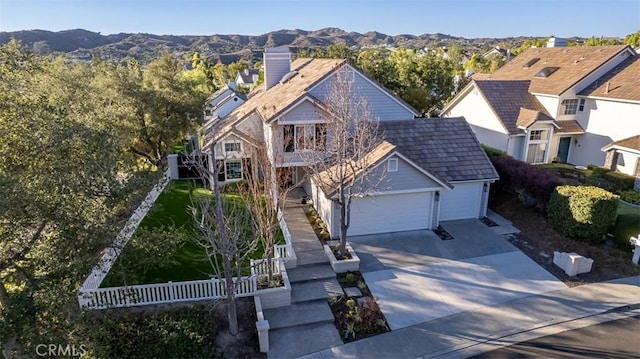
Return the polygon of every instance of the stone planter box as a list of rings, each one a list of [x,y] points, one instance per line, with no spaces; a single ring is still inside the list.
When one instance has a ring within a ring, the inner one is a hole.
[[[335,273],[345,273],[351,271],[359,271],[359,266],[360,260],[356,253],[351,246],[347,242],[346,246],[347,250],[351,255],[352,257],[351,259],[337,260],[328,244],[323,246],[324,250]]]
[[[259,296],[263,309],[267,309],[279,307],[287,306],[291,304],[291,285],[286,270],[282,270],[281,273],[283,278],[284,286],[276,288],[272,288],[260,289],[256,291],[255,296]]]

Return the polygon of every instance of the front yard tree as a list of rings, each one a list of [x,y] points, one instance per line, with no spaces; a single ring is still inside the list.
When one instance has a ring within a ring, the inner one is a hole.
[[[223,279],[225,283],[227,314],[229,326],[229,333],[234,336],[238,334],[237,303],[236,291],[242,283],[242,277],[248,268],[249,256],[256,251],[258,241],[252,231],[251,218],[247,207],[240,198],[222,193],[218,177],[220,171],[225,171],[222,162],[216,163],[211,171],[203,161],[201,157],[192,156],[191,163],[197,167],[205,179],[211,179],[213,186],[213,196],[205,196],[197,198],[192,198],[191,212],[196,230],[197,239],[206,251],[206,256],[218,278]]]
[[[369,109],[366,99],[357,95],[353,86],[350,70],[343,68],[337,72],[335,77],[328,86],[328,91],[319,111],[324,122],[325,131],[317,131],[315,151],[306,152],[302,155],[309,169],[311,178],[317,185],[327,191],[335,191],[336,195],[332,200],[339,207],[340,245],[339,252],[343,257],[346,253],[346,245],[348,229],[350,225],[352,199],[367,196],[379,184],[382,178],[368,175],[372,163],[370,154],[380,143],[378,131],[378,122]]]
[[[123,167],[122,151],[111,124],[111,114],[101,101],[104,96],[103,88],[94,85],[94,74],[88,64],[40,58],[22,50],[20,43],[11,41],[0,48],[0,164],[0,347],[32,354],[37,343],[64,343],[79,341],[74,321],[78,308],[76,292],[83,278],[95,263],[96,254],[114,237],[130,205],[127,201],[131,193],[123,190],[127,183],[129,169]]]

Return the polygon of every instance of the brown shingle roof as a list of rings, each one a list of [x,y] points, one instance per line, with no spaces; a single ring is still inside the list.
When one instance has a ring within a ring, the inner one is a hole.
[[[553,95],[559,95],[563,93],[616,55],[628,48],[625,44],[616,46],[578,47],[532,48],[526,50],[492,74],[487,76],[479,76],[478,79],[504,80],[527,80],[532,81],[528,90],[532,93],[537,93]],[[558,67],[558,69],[547,77],[538,77],[534,76],[546,67]],[[539,60],[529,66],[524,66],[535,59]]]
[[[207,128],[205,135],[205,147],[209,146],[249,115],[255,112],[261,117],[263,121],[267,122],[284,111],[299,99],[306,95],[306,89],[321,80],[346,61],[345,60],[327,59],[318,59],[300,58],[291,63],[291,70],[298,73],[283,83],[279,83],[267,90],[262,85],[252,91],[247,101],[214,124]]]
[[[464,118],[421,118],[413,120],[399,121],[381,121],[379,126],[383,139],[396,146],[399,152],[428,172],[445,182],[498,179],[498,175],[472,131]]]
[[[502,122],[509,134],[523,134],[522,130],[518,128],[517,120],[520,115],[521,108],[539,112],[541,117],[549,120],[553,120],[539,101],[527,91],[530,85],[530,81],[524,80],[512,81],[514,80],[504,80],[500,81],[490,80],[474,80],[475,85],[480,91],[500,121]]]
[[[640,55],[635,55],[627,59],[579,93],[579,95],[603,98],[619,99],[640,101]]]
[[[538,121],[553,121],[553,119],[549,116],[541,112],[541,111],[524,108],[521,107],[519,114],[516,121],[516,125],[520,128],[527,128],[533,124]]]
[[[353,175],[358,176],[364,172],[366,168],[371,168],[376,165],[396,149],[396,146],[386,141],[382,141],[382,142],[361,159],[350,167],[356,169],[357,173],[347,170],[348,174],[343,180],[342,182],[347,183],[353,178]],[[323,172],[318,174],[319,178],[319,184],[321,185],[326,196],[333,196],[337,191],[340,181],[335,181],[338,177],[331,175],[338,172],[339,166],[335,165]]]
[[[624,148],[640,151],[640,135],[636,135],[631,137],[616,141],[613,142],[603,147],[603,151],[607,151],[613,148],[614,146]]]
[[[557,127],[554,132],[557,133],[564,133],[581,134],[585,133],[585,131],[579,123],[575,120],[560,120],[554,122],[557,126]]]

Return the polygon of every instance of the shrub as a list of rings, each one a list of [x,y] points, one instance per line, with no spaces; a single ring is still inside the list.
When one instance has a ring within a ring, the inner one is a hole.
[[[605,174],[611,170],[609,168],[593,164],[591,164],[587,166],[588,169],[592,171],[592,175],[595,177],[600,177],[600,178],[604,177]]]
[[[547,207],[549,220],[552,226],[568,236],[596,243],[602,242],[608,229],[615,221],[618,202],[617,196],[601,188],[590,186],[558,186],[553,193]]]
[[[215,343],[220,318],[209,308],[202,305],[196,305],[173,309],[133,313],[113,310],[100,313],[88,313],[85,318],[85,323],[90,343],[89,347],[95,357],[116,358],[205,357],[214,357],[218,350]]]
[[[488,157],[498,157],[507,156],[507,154],[501,150],[496,148],[494,148],[483,144],[481,145]]]
[[[635,189],[637,190],[629,190],[625,191],[620,194],[620,198],[625,201],[633,204],[640,205],[640,189]]]
[[[617,193],[628,190],[633,189],[635,182],[635,177],[622,173],[615,171],[610,171],[605,174],[603,178],[612,184],[613,188],[613,191]]]
[[[557,175],[552,171],[545,168],[531,165],[508,156],[490,158],[499,175],[500,179],[493,187],[499,190],[505,190],[517,193],[525,205],[544,211],[553,191],[561,182]]]

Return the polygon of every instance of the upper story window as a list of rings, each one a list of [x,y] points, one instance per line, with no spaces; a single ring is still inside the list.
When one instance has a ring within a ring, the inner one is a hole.
[[[224,148],[225,152],[240,152],[241,150],[241,143],[239,142],[225,142],[224,144]]]
[[[577,109],[581,112],[584,111],[585,103],[585,99],[580,99],[579,104],[579,108]]]
[[[387,171],[390,172],[397,172],[398,170],[398,159],[396,158],[392,158],[387,161]]]
[[[326,128],[324,124],[313,124],[309,125],[287,125],[283,126],[283,148],[284,152],[289,152],[309,150],[316,150],[324,148],[326,144]]]
[[[565,115],[572,115],[576,114],[578,106],[578,99],[565,99],[562,101],[563,113]]]

